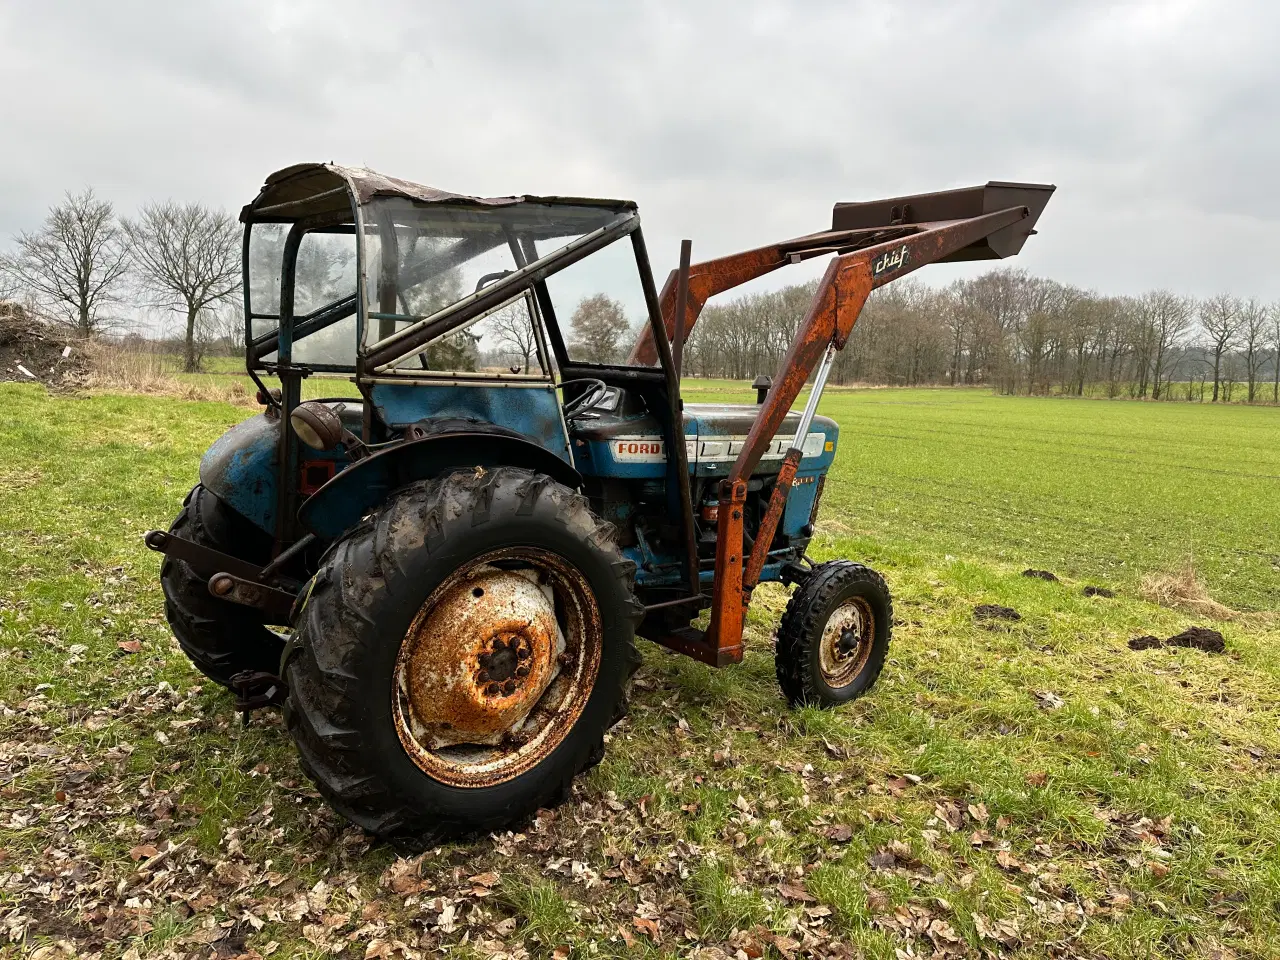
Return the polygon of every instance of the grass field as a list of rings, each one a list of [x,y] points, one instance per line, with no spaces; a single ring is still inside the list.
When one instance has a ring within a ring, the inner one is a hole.
[[[414,853],[373,843],[319,803],[299,769],[277,716],[260,713],[243,728],[224,695],[186,666],[164,624],[155,557],[141,546],[143,531],[167,524],[194,480],[200,452],[248,409],[151,397],[49,397],[37,386],[0,385],[0,897],[0,954],[38,957],[281,957],[692,956],[1273,957],[1280,938],[1280,557],[1280,410],[1006,398],[968,391],[831,391],[822,409],[841,423],[842,439],[813,555],[864,559],[885,572],[898,614],[890,663],[872,695],[838,712],[788,711],[777,690],[768,641],[787,596],[765,590],[752,610],[746,663],[719,673],[647,646],[630,717],[616,729],[605,761],[578,784],[571,802],[514,832]],[[1140,575],[1177,566],[1190,551],[1216,598],[1246,613],[1218,624],[1141,600]],[[1125,641],[1140,634],[1170,635],[1195,622],[1218,627],[1228,640],[1224,656],[1171,648],[1132,652]],[[1023,620],[988,630],[971,615],[979,602],[1015,606]],[[700,383],[691,399],[743,399],[737,385]],[[1053,569],[1061,584],[1021,578],[1024,566]],[[1081,595],[1085,583],[1116,588],[1115,600]]]

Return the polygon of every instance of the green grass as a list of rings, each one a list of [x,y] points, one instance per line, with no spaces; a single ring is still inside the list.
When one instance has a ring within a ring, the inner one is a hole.
[[[817,955],[834,942],[871,958],[900,952],[1125,958],[1271,956],[1280,937],[1280,691],[1275,556],[1278,526],[1276,410],[990,397],[973,391],[831,391],[823,406],[843,431],[814,556],[862,558],[887,575],[898,615],[889,664],[871,695],[839,711],[788,710],[777,690],[768,638],[788,598],[780,587],[761,588],[750,612],[746,662],[718,672],[647,646],[630,715],[612,734],[604,762],[579,782],[569,803],[513,832],[417,852],[378,845],[345,824],[311,790],[276,714],[259,714],[242,727],[226,696],[193,673],[168,634],[145,529],[166,526],[193,482],[202,450],[249,409],[150,397],[50,397],[37,387],[0,385],[0,843],[0,955],[56,960],[61,940],[83,953],[229,957],[252,949],[270,957],[486,955],[522,944],[531,955],[686,957],[705,944],[769,957]],[[1125,640],[1144,632],[1167,636],[1198,620],[1137,597],[1138,575],[1177,564],[1189,549],[1218,599],[1255,612],[1221,624],[1227,655],[1177,649],[1132,652]],[[974,603],[1013,605],[1024,619],[990,631],[973,622]],[[746,398],[740,385],[695,383],[691,399]],[[1084,582],[1117,587],[1114,601],[1081,596]],[[1028,566],[1052,568],[1061,584],[1020,577]],[[147,845],[167,852],[172,866],[147,867]]]
[[[819,411],[841,424],[841,444],[825,497],[824,521],[832,535],[866,537],[895,548],[1036,567],[1132,588],[1143,573],[1173,570],[1190,555],[1215,596],[1229,605],[1253,610],[1280,606],[1280,408],[1120,401],[998,397],[977,389],[831,390],[825,395]],[[686,393],[696,401],[747,400],[752,392],[729,382],[696,382]]]

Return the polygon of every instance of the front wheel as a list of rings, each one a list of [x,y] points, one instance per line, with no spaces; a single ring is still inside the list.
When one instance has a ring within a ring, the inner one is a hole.
[[[892,607],[890,592],[883,578],[871,568],[848,561],[833,561],[817,565],[789,601],[777,632],[775,656],[777,676],[781,689],[792,706],[833,707],[857,698],[872,688],[883,668],[891,637]]]
[[[285,719],[300,752],[303,767],[337,811],[374,834],[449,833],[496,829],[567,796],[572,778],[602,755],[603,734],[624,712],[626,684],[637,663],[632,637],[642,610],[632,596],[633,567],[613,544],[613,528],[593,516],[584,498],[544,476],[518,468],[476,469],[409,486],[333,546],[313,581],[283,662],[289,692]]]
[[[165,555],[160,576],[165,602],[166,616],[177,641],[194,666],[214,682],[234,690],[233,677],[243,671],[276,672],[285,640],[265,625],[260,611],[213,596],[208,590],[208,575],[201,576],[187,562]],[[182,509],[170,528],[171,534],[254,563],[267,563],[270,558],[270,537],[233,510],[200,484],[187,495]]]

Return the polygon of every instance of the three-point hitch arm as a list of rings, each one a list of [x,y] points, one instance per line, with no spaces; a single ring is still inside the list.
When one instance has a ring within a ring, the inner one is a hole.
[[[672,645],[716,666],[741,661],[744,613],[762,570],[801,459],[801,450],[837,351],[843,348],[871,291],[930,263],[1007,257],[1018,253],[1055,188],[1047,185],[993,182],[984,186],[863,203],[837,204],[831,230],[693,265],[684,277],[674,270],[664,287],[659,301],[668,338],[687,338],[708,298],[793,262],[835,254],[793,339],[738,458],[719,488],[719,518],[710,622],[704,637],[672,637]],[[811,374],[814,381],[793,443],[781,466],[765,516],[749,555],[744,557],[743,520],[747,481]],[[652,335],[647,331],[632,352],[632,362],[650,364],[657,358]],[[684,318],[677,318],[677,290],[685,307]]]

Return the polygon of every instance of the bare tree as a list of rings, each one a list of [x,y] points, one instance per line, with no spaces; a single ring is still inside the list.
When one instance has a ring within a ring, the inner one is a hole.
[[[1273,403],[1280,403],[1280,302],[1272,305],[1269,311],[1271,322],[1271,338],[1273,373]]]
[[[521,358],[521,373],[529,373],[530,359],[535,356],[537,349],[537,341],[534,327],[530,317],[529,307],[525,299],[520,299],[494,312],[486,321],[488,327],[498,344],[507,348],[514,354]]]
[[[1201,323],[1209,338],[1208,343],[1213,359],[1213,377],[1214,381],[1212,401],[1219,401],[1223,355],[1233,347],[1238,337],[1241,323],[1240,314],[1241,310],[1239,300],[1228,294],[1219,294],[1204,301],[1200,308]]]
[[[102,308],[116,300],[115,292],[128,267],[128,258],[123,236],[111,202],[97,199],[91,187],[78,194],[67,192],[62,203],[51,208],[41,229],[32,233],[22,232],[15,239],[17,251],[0,259],[0,271],[9,276],[11,285],[29,290],[41,306],[58,318],[74,326],[80,336],[87,338],[103,326]]]
[[[186,312],[184,369],[190,372],[198,369],[197,322],[203,311],[235,294],[240,286],[241,231],[230,213],[194,204],[167,203],[144,206],[140,217],[124,222],[132,257],[142,283],[156,298],[156,305]]]
[[[630,329],[622,304],[604,294],[595,294],[580,301],[570,319],[575,359],[587,362],[605,364],[617,361],[623,339]]]
[[[1266,358],[1269,312],[1266,306],[1251,298],[1242,304],[1240,329],[1242,334],[1246,365],[1247,401],[1253,403],[1257,396],[1259,377]]]
[[[1149,358],[1153,399],[1159,400],[1170,357],[1180,344],[1192,320],[1193,306],[1189,300],[1164,290],[1156,290],[1142,297],[1141,310],[1146,328],[1150,333],[1150,354]]]
[[[242,302],[231,298],[203,312],[197,324],[196,337],[198,344],[203,345],[206,353],[211,351],[217,354],[234,355],[242,349],[245,337],[244,311]]]

